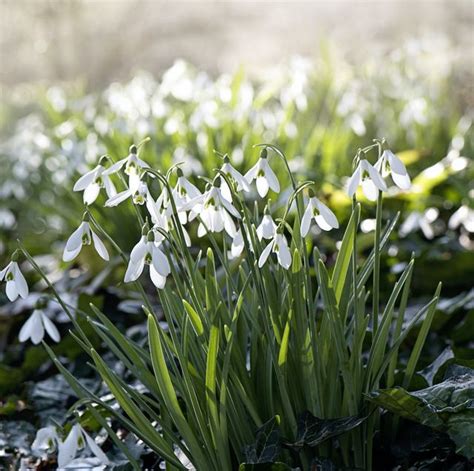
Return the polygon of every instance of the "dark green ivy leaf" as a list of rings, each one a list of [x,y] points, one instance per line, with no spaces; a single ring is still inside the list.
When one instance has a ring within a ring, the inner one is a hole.
[[[305,411],[298,419],[297,430],[297,434],[296,443],[289,445],[298,448],[306,445],[313,447],[317,446],[330,438],[331,438],[351,430],[361,424],[366,419],[354,416],[331,419],[321,419],[312,415],[309,411]]]
[[[402,417],[447,433],[456,445],[456,451],[470,459],[474,458],[474,370],[456,365],[452,365],[448,368],[446,377],[443,382],[419,391],[409,392],[402,388],[394,388],[382,390],[371,393],[369,399],[376,404]]]
[[[280,420],[279,416],[275,416],[264,424],[257,430],[254,444],[246,446],[244,450],[244,453],[246,461],[243,465],[248,465],[266,463],[270,463],[274,464],[280,452],[280,431],[279,426]],[[242,468],[245,469],[255,469],[253,468]]]

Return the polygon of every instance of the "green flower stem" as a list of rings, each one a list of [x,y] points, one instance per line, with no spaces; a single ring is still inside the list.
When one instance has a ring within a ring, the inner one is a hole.
[[[374,239],[374,261],[373,284],[373,301],[372,324],[373,334],[375,335],[378,329],[379,313],[380,267],[380,245],[381,229],[382,207],[382,193],[380,190],[378,194],[376,210],[376,225]]]

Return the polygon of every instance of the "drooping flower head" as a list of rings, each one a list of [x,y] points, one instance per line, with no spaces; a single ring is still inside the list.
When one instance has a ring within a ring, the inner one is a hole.
[[[374,166],[384,178],[385,177],[390,175],[394,183],[402,190],[408,190],[411,186],[411,180],[404,164],[391,150],[385,149],[379,159]]]
[[[353,197],[359,185],[360,185],[365,196],[371,201],[376,201],[378,196],[379,191],[387,192],[387,187],[380,173],[365,159],[361,159],[349,180],[347,190],[349,196]]]
[[[102,156],[99,163],[96,167],[79,178],[73,187],[73,191],[83,191],[83,200],[85,204],[90,205],[97,199],[101,188],[104,188],[109,199],[116,195],[116,189],[108,174],[105,173],[105,165],[108,160],[108,156]]]
[[[103,173],[106,175],[111,175],[120,171],[125,164],[125,172],[129,177],[133,175],[138,175],[141,171],[141,169],[149,168],[149,165],[138,157],[138,149],[136,145],[131,145],[129,151],[129,155],[115,163]]]
[[[288,243],[283,233],[282,227],[279,227],[276,232],[273,238],[265,248],[261,254],[258,263],[259,268],[263,267],[267,261],[270,254],[272,253],[276,254],[278,262],[283,268],[287,270],[290,267],[292,259],[291,253],[289,249]]]
[[[304,237],[308,234],[312,220],[314,220],[319,227],[323,230],[328,231],[334,228],[338,228],[339,224],[335,215],[329,208],[316,197],[314,195],[310,189],[310,196],[308,204],[301,221],[301,229],[300,227],[301,236]]]
[[[107,261],[109,260],[109,254],[104,244],[91,228],[89,222],[89,214],[86,212],[80,225],[71,235],[67,241],[63,254],[63,261],[67,262],[73,260],[81,252],[83,245],[91,245],[92,242],[95,249],[101,258]]]
[[[15,251],[10,262],[0,273],[0,281],[6,280],[6,292],[8,299],[12,302],[16,300],[19,296],[24,299],[28,296],[29,290],[25,279],[18,265],[19,251]]]
[[[143,271],[146,264],[150,267],[150,276],[151,280],[156,287],[160,289],[164,288],[167,277],[171,271],[170,265],[166,256],[160,248],[161,241],[156,240],[154,231],[149,230],[146,223],[142,230],[142,235],[139,241],[134,247],[130,255],[129,264],[124,279],[125,282],[129,282],[136,281]]]
[[[236,183],[236,191],[238,192],[242,191],[249,192],[250,188],[249,184],[244,176],[237,170],[231,165],[230,160],[227,154],[223,156],[224,163],[220,170],[228,177]],[[230,189],[226,181],[223,180],[221,184],[221,190],[223,195],[228,201],[232,202],[232,198],[231,194]]]
[[[60,335],[58,330],[54,324],[45,313],[43,310],[47,305],[47,301],[41,297],[36,304],[36,308],[22,327],[19,333],[19,341],[24,342],[31,338],[32,343],[36,345],[40,343],[44,338],[45,332],[48,333],[49,337],[56,342],[60,342]]]
[[[256,181],[257,191],[262,198],[266,196],[270,188],[276,193],[280,193],[280,184],[275,174],[268,163],[266,148],[263,148],[261,152],[260,157],[256,164],[245,174],[245,178],[249,185],[254,180]]]
[[[264,210],[264,215],[261,222],[257,228],[256,231],[259,240],[262,240],[262,238],[269,239],[273,238],[276,232],[277,226],[272,217],[269,209],[269,205],[267,204]]]

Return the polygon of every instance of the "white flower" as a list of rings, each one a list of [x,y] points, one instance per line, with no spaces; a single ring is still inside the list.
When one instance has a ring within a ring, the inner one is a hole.
[[[71,429],[66,439],[62,442],[58,442],[58,468],[65,468],[75,457],[78,451],[86,447],[87,446],[92,453],[104,464],[110,463],[107,457],[101,449],[79,424],[75,424]]]
[[[381,174],[384,177],[390,174],[394,183],[402,190],[408,190],[411,185],[411,181],[408,173],[405,166],[402,162],[392,151],[388,150],[384,150],[380,158],[374,166]]]
[[[264,148],[265,152],[262,151],[261,155],[257,163],[245,174],[245,178],[249,185],[254,180],[256,180],[257,191],[261,197],[265,197],[267,195],[269,188],[279,194],[280,188],[279,182],[275,174],[268,164],[266,151]]]
[[[257,228],[256,231],[259,240],[262,240],[262,238],[269,239],[273,238],[276,232],[277,226],[273,220],[272,216],[269,214],[264,214],[264,215],[260,224]]]
[[[80,177],[73,187],[73,191],[84,191],[83,198],[84,203],[88,205],[92,204],[98,196],[101,188],[104,187],[107,195],[110,198],[116,195],[116,188],[108,175],[104,174],[105,168],[104,166],[99,164],[93,169]]]
[[[133,145],[130,148],[130,153],[126,158],[122,159],[115,163],[106,170],[104,171],[104,175],[110,175],[119,172],[125,164],[125,173],[130,176],[139,174],[141,169],[149,168],[149,165],[137,156],[137,147]]]
[[[178,168],[178,180],[172,194],[178,213],[178,217],[183,225],[187,222],[187,218],[186,211],[181,209],[192,200],[201,196],[201,192],[185,177],[183,176],[182,171]],[[164,189],[162,194],[166,199],[163,206],[167,208],[170,216],[172,208],[167,196],[166,189]]]
[[[274,237],[266,247],[260,256],[258,263],[259,268],[263,267],[267,260],[271,252],[275,253],[277,255],[277,259],[279,263],[284,269],[288,269],[290,267],[292,259],[291,255],[286,238],[282,233],[277,232]]]
[[[8,299],[12,302],[16,300],[18,296],[22,297],[24,299],[27,297],[29,292],[27,283],[16,261],[11,261],[0,273],[0,280],[1,282],[4,278],[6,282],[6,292]]]
[[[105,204],[106,207],[114,207],[124,201],[128,198],[132,198],[133,204],[143,205],[147,200],[149,192],[148,188],[145,182],[141,181],[139,175],[132,175],[129,179],[129,188],[123,191],[108,199]]]
[[[63,254],[63,261],[67,262],[72,260],[77,257],[84,245],[90,245],[92,241],[95,248],[100,257],[107,261],[109,260],[109,255],[107,250],[103,243],[100,239],[90,227],[89,223],[87,221],[83,220],[79,227],[71,235],[67,241]]]
[[[322,230],[328,231],[334,228],[338,228],[339,226],[337,219],[333,212],[317,198],[313,196],[314,197],[310,197],[309,202],[301,221],[301,236],[304,237],[308,234],[310,227],[312,218]]]
[[[220,232],[224,230],[233,238],[237,232],[232,216],[236,218],[240,219],[240,215],[236,208],[223,196],[220,188],[214,185],[202,195],[190,201],[183,209],[190,209],[191,213],[189,219],[192,220],[196,215],[200,216],[202,222],[198,225],[198,237],[204,236],[208,231],[213,232]]]
[[[231,245],[230,256],[232,258],[236,258],[240,256],[243,251],[245,246],[242,232],[240,228],[239,228],[236,233],[234,237]]]
[[[47,316],[44,312],[38,309],[35,309],[29,318],[22,327],[19,333],[19,341],[24,342],[31,338],[32,343],[36,345],[40,343],[43,339],[46,331],[54,342],[60,342],[60,335],[55,325]]]
[[[457,229],[461,224],[469,232],[474,233],[474,210],[465,205],[463,205],[451,215],[447,226],[451,229]]]
[[[433,239],[435,235],[435,232],[432,224],[435,222],[439,215],[439,209],[431,207],[427,209],[422,213],[418,211],[414,211],[407,216],[406,220],[401,224],[399,232],[401,237],[404,237],[413,232],[419,229],[423,232],[424,236],[428,239]]]
[[[35,439],[31,446],[32,451],[50,453],[54,451],[57,443],[59,439],[57,434],[56,427],[52,426],[46,426],[48,427],[41,428],[37,431]]]
[[[383,179],[377,170],[366,160],[362,158],[353,174],[349,179],[347,192],[350,197],[354,195],[359,185],[361,185],[364,194],[369,200],[373,201],[377,200],[378,195],[378,191],[387,191],[387,187]]]
[[[132,250],[129,262],[124,279],[125,282],[129,282],[136,281],[143,271],[145,264],[150,266],[150,276],[151,280],[156,287],[160,289],[164,288],[166,282],[166,278],[171,271],[169,263],[167,258],[156,243],[153,231],[149,231],[147,235],[142,235],[141,239]]]
[[[236,190],[241,191],[249,192],[250,188],[249,184],[243,175],[230,164],[230,159],[226,156],[224,158],[224,163],[220,170],[226,175],[231,178],[235,181],[237,185]],[[232,202],[232,197],[229,186],[226,181],[222,179],[221,186],[222,195],[229,201]]]

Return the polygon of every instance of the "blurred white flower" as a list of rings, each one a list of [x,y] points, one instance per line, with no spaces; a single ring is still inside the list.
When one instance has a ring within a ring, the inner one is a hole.
[[[245,178],[250,185],[254,179],[256,181],[257,191],[261,197],[265,197],[267,195],[269,188],[279,194],[280,188],[279,182],[275,174],[269,165],[267,159],[267,152],[264,148],[257,163],[245,174]]]
[[[75,457],[78,451],[83,449],[87,446],[92,453],[104,464],[109,464],[109,460],[103,451],[79,424],[75,424],[71,429],[66,439],[58,443],[58,468],[65,468]]]
[[[31,338],[32,343],[36,345],[40,343],[43,339],[46,331],[54,342],[60,342],[60,335],[55,325],[42,310],[35,309],[29,318],[22,327],[19,333],[19,341],[24,342]]]
[[[159,247],[155,239],[155,235],[153,231],[149,231],[147,235],[142,235],[141,239],[134,247],[131,252],[129,262],[124,279],[125,282],[129,282],[136,281],[142,273],[145,265],[149,265],[150,269],[150,276],[151,280],[156,287],[160,289],[164,288],[167,277],[171,271],[169,263],[166,256]]]
[[[361,159],[353,174],[350,178],[347,187],[348,196],[352,197],[355,193],[359,185],[362,186],[363,193],[369,200],[374,201],[378,198],[378,190],[386,192],[387,191],[387,187],[379,172],[367,160]]]
[[[292,259],[291,255],[286,238],[282,233],[277,232],[274,237],[266,247],[261,254],[258,263],[259,268],[263,267],[267,260],[271,252],[276,253],[278,262],[284,269],[288,269],[290,267]]]
[[[469,233],[474,233],[474,210],[467,206],[463,205],[455,211],[451,216],[448,223],[448,227],[453,230],[458,228],[459,226],[463,226]]]
[[[390,175],[394,183],[402,190],[408,190],[411,185],[410,177],[405,166],[399,158],[390,150],[384,150],[381,156],[374,166],[380,173],[384,177]]]
[[[428,239],[432,239],[435,235],[432,225],[436,220],[439,214],[438,208],[429,208],[422,213],[418,211],[412,211],[406,219],[401,226],[399,232],[400,236],[404,237],[413,232],[419,229],[423,232],[424,236]]]
[[[67,241],[63,254],[63,261],[68,262],[77,257],[84,245],[89,245],[93,242],[94,247],[100,257],[107,261],[109,260],[109,254],[104,244],[91,228],[89,222],[83,220],[79,227],[71,235]]]
[[[6,280],[6,293],[9,300],[13,302],[20,296],[24,299],[27,297],[29,292],[27,283],[22,273],[21,272],[17,262],[13,260],[0,272],[0,281]]]
[[[339,226],[337,219],[333,212],[317,198],[313,196],[309,200],[308,205],[303,215],[300,228],[301,236],[304,237],[308,234],[312,219],[314,219],[317,225],[323,230],[328,231],[334,228],[338,228]]]
[[[236,233],[232,241],[231,250],[230,252],[231,258],[236,258],[240,256],[243,251],[245,246],[242,232],[240,228],[239,228]]]

